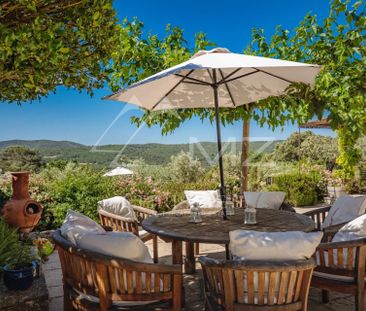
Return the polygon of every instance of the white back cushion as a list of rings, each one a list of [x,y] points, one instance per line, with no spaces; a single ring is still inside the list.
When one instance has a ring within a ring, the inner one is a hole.
[[[323,223],[323,228],[351,221],[352,220],[365,213],[366,205],[366,195],[345,195],[338,198],[330,209],[328,214]]]
[[[86,216],[80,213],[76,212],[72,210],[68,210],[66,217],[60,229],[62,236],[72,243],[76,245],[76,237],[81,234],[87,232],[100,233],[104,233],[105,231],[102,227],[93,220]]]
[[[286,194],[285,192],[244,192],[245,201],[250,207],[260,208],[279,209],[284,201]]]
[[[128,200],[124,197],[120,196],[116,196],[111,198],[102,200],[98,202],[98,207],[104,210],[113,214],[117,215],[134,220],[137,220],[135,213],[132,206]]]
[[[194,190],[185,190],[184,192],[190,207],[195,203],[199,204],[201,208],[221,208],[221,201],[216,190],[192,191]]]
[[[105,232],[103,233],[84,233],[76,237],[76,245],[80,248],[120,258],[128,259],[139,262],[152,263],[153,261],[146,245],[142,241],[141,239],[132,233],[128,232]]]
[[[265,232],[242,230],[237,230],[229,232],[230,240],[230,249],[232,254],[236,257],[247,260],[297,260],[310,258],[314,253],[321,240],[323,233],[321,232],[315,232],[307,233],[299,231],[275,232]]]
[[[357,239],[362,238],[366,238],[366,214],[365,214],[358,217],[352,221],[344,225],[335,235],[332,240],[332,242],[348,241]]]

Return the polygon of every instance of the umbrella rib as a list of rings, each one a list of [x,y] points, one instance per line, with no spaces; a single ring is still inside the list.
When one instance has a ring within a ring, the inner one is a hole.
[[[218,84],[220,84],[233,75],[242,69],[242,67],[235,69],[234,71],[229,74],[224,78],[224,77],[221,78],[223,79],[218,82]]]
[[[184,81],[185,79],[200,83],[206,85],[211,86],[211,83],[208,83],[208,82],[197,79],[196,78],[188,77],[188,75],[185,76],[180,74],[175,74],[175,76],[182,77]],[[190,71],[189,75],[191,73]],[[192,71],[194,71],[193,69]]]
[[[279,79],[284,81],[288,83],[292,83],[295,81],[292,81],[277,75],[264,71],[264,70],[253,67],[253,69],[255,69],[261,72],[271,76]]]
[[[152,110],[153,110],[160,104],[162,100],[171,94],[184,80],[185,79],[195,70],[191,69],[186,75],[182,76],[180,80],[158,101],[151,109]]]
[[[234,81],[238,79],[241,79],[242,78],[256,73],[260,71],[257,68],[256,71],[255,71],[241,75],[228,80],[227,79],[223,80],[224,81],[219,83],[226,83]]]
[[[198,85],[202,85],[207,86],[207,84],[205,83],[190,81],[183,81],[183,83],[190,84]]]
[[[224,80],[224,76],[222,71],[223,70],[219,69],[220,74],[223,80],[222,80],[225,85],[225,86],[230,97],[234,107],[236,107],[236,104],[232,94],[228,85],[225,81]]]
[[[207,71],[210,77],[212,82],[214,82],[213,77],[210,71],[209,70],[208,68]]]

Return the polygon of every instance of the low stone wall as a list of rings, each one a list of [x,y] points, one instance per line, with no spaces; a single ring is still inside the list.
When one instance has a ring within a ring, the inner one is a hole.
[[[0,283],[0,310],[13,311],[49,311],[49,297],[47,288],[44,276],[41,274],[39,278],[35,278],[33,283],[30,288],[24,291],[8,291],[1,279]]]

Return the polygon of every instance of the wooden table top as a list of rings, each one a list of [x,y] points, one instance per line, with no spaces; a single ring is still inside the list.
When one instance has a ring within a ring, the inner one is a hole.
[[[291,212],[263,208],[257,209],[257,224],[253,225],[244,225],[244,209],[238,207],[235,211],[235,216],[228,216],[228,220],[224,221],[218,209],[202,209],[202,223],[190,223],[190,210],[184,210],[174,211],[149,217],[143,221],[142,226],[145,230],[156,235],[170,239],[181,241],[220,244],[229,244],[229,232],[237,229],[263,231],[271,232],[278,231],[300,231],[309,232],[315,229],[314,222],[307,216]]]

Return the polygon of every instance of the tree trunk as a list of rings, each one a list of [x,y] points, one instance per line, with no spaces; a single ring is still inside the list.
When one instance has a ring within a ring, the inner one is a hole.
[[[248,190],[248,178],[249,168],[248,164],[249,152],[249,137],[250,123],[250,119],[244,119],[243,122],[242,139],[242,143],[241,164],[241,193]]]

